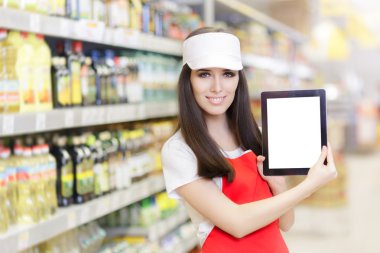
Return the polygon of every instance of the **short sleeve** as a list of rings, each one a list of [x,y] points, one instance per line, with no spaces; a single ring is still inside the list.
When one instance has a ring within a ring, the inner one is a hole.
[[[197,160],[195,155],[189,146],[185,142],[180,139],[176,139],[170,138],[164,145],[161,151],[161,155],[164,178],[167,192],[170,198],[181,199],[181,197],[177,194],[175,190],[179,187],[192,182],[200,178],[197,173]]]

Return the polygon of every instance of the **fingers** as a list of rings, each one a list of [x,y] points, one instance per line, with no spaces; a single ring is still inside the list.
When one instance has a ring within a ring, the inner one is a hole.
[[[317,163],[322,164],[323,164],[327,156],[328,152],[327,147],[325,146],[323,146],[320,157],[319,158]]]

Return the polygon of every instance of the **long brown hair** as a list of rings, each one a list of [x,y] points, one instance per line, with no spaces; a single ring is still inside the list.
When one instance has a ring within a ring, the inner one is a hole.
[[[179,79],[178,88],[179,112],[179,122],[178,126],[186,142],[192,150],[197,158],[198,166],[198,174],[199,176],[211,179],[215,177],[227,176],[228,182],[232,182],[234,177],[234,171],[232,167],[224,157],[218,146],[208,133],[207,126],[201,109],[198,105],[194,97],[190,78],[191,70],[186,63],[182,69]],[[239,80],[234,100],[226,112],[229,126],[236,139],[243,149],[250,149],[257,155],[262,154],[262,142],[261,133],[253,116],[250,109],[250,101],[247,83],[244,73],[241,69],[239,72]],[[226,32],[222,29],[218,29],[210,27],[205,27],[193,31],[186,39],[199,34],[214,32]]]

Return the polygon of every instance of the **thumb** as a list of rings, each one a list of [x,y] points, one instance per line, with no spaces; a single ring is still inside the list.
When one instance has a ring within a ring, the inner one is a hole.
[[[319,158],[317,163],[319,164],[323,164],[326,158],[328,153],[327,148],[326,146],[323,146],[320,157]]]
[[[263,163],[265,159],[265,157],[260,155],[258,156],[257,157],[257,162],[259,163]]]

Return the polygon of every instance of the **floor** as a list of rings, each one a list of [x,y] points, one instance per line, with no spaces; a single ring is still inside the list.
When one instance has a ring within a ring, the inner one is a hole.
[[[347,175],[347,190],[348,202],[345,207],[335,208],[314,208],[303,206],[296,207],[296,221],[295,225],[291,231],[283,234],[291,253],[380,253],[380,151],[369,154],[354,154],[346,155]]]

